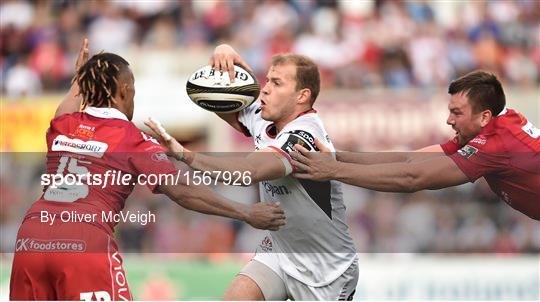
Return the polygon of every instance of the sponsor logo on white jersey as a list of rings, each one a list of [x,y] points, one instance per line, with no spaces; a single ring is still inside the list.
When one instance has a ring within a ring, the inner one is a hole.
[[[292,194],[291,190],[284,185],[280,185],[280,186],[273,185],[267,181],[263,181],[262,184],[265,191],[273,197],[276,195],[287,195]]]
[[[263,252],[272,252],[273,248],[273,245],[271,239],[267,236],[265,236],[265,237],[262,241],[259,246]]]
[[[83,141],[79,139],[72,139],[67,137],[63,135],[58,135],[53,141],[51,149],[54,151],[66,151],[74,153],[86,155],[98,158],[101,158],[104,154],[108,147],[108,144],[98,141]]]

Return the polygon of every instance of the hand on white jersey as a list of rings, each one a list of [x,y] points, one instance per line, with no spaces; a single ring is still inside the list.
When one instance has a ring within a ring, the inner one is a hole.
[[[168,154],[178,160],[182,160],[184,157],[184,153],[186,150],[180,143],[169,134],[166,131],[163,127],[160,122],[150,117],[147,121],[144,121],[144,124],[150,128],[157,136],[158,141],[168,150]]]
[[[318,140],[315,138],[315,145],[321,152],[311,152],[300,145],[296,144],[295,147],[296,150],[289,153],[292,159],[292,164],[295,169],[293,176],[300,179],[308,179],[318,181],[325,181],[333,178],[336,168],[336,160],[332,155],[331,150]]]
[[[218,70],[223,72],[227,71],[229,76],[230,82],[234,82],[234,74],[235,76],[234,68],[234,64],[237,64],[252,72],[252,70],[249,66],[232,47],[226,44],[221,44],[215,48],[214,52],[210,59],[209,65]]]
[[[259,202],[254,204],[250,205],[248,215],[248,219],[246,219],[246,222],[255,228],[276,231],[282,226],[286,224],[286,219],[284,211],[280,206],[279,203]]]

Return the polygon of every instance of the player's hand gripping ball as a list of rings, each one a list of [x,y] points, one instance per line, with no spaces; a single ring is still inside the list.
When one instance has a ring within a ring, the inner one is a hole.
[[[222,72],[207,65],[194,72],[190,77],[186,85],[186,91],[191,100],[200,107],[207,110],[218,113],[233,113],[241,110],[245,108],[255,101],[258,97],[260,92],[260,87],[258,81],[250,72],[239,66],[234,66],[235,73],[234,78],[234,82],[230,82],[228,72]]]

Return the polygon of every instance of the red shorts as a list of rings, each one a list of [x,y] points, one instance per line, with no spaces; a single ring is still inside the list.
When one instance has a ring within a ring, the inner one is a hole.
[[[96,300],[100,301],[123,300],[132,300],[131,294],[122,265],[122,259],[119,254],[114,239],[101,229],[86,223],[70,223],[56,222],[51,226],[47,223],[40,222],[39,218],[25,219],[18,232],[10,283],[10,300]]]

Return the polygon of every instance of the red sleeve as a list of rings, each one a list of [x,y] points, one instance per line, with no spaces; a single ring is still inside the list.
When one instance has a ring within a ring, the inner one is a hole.
[[[166,149],[159,144],[153,137],[137,129],[135,131],[131,131],[131,138],[129,155],[129,162],[135,174],[138,175],[144,174],[147,178],[150,174],[157,176],[171,174],[176,175],[177,169],[167,156],[166,153]],[[157,193],[156,190],[160,183],[148,183],[147,186],[152,192]]]
[[[456,138],[454,138],[445,143],[441,144],[440,145],[446,155],[450,155],[453,154],[459,150],[459,146]]]
[[[479,178],[491,174],[498,173],[509,167],[509,157],[503,146],[495,137],[487,141],[480,141],[484,143],[477,143],[471,142],[459,149],[455,153],[448,155],[456,164],[465,175],[473,182]]]

